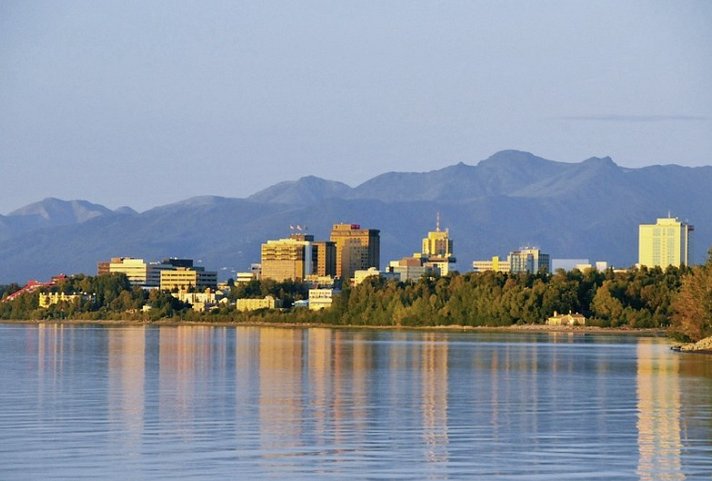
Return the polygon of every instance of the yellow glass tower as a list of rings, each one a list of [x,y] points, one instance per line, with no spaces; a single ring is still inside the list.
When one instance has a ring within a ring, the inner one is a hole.
[[[639,265],[650,267],[659,266],[663,268],[669,266],[674,266],[678,267],[683,264],[689,265],[691,258],[691,234],[694,230],[694,226],[681,221],[676,218],[670,217],[666,218],[658,218],[656,224],[640,224],[639,229]]]

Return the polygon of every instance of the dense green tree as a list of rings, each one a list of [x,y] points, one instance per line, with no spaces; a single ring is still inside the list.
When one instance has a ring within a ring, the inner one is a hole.
[[[709,250],[706,264],[693,268],[690,274],[683,279],[681,288],[672,305],[672,331],[693,341],[697,341],[712,334],[712,249]]]

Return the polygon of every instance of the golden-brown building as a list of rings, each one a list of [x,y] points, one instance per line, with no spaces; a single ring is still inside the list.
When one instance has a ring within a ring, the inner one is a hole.
[[[262,278],[268,278],[281,282],[289,279],[300,280],[311,274],[312,262],[312,236],[302,236],[302,239],[292,237],[284,239],[270,240],[262,244],[261,249]]]
[[[212,289],[216,289],[217,285],[217,272],[213,271],[205,271],[202,267],[193,268],[179,267],[173,270],[162,270],[160,273],[160,289],[169,291],[194,289],[199,291],[203,291],[208,288]]]
[[[586,325],[586,318],[581,314],[577,313],[559,314],[555,311],[553,316],[548,318],[547,325],[558,326],[582,326]]]
[[[314,267],[312,273],[319,276],[336,276],[336,244],[332,241],[316,241],[313,244],[314,255],[313,253]]]
[[[272,296],[269,295],[262,299],[243,298],[236,301],[236,309],[239,311],[252,311],[262,309],[274,309],[281,308],[282,304],[281,299],[276,299]]]
[[[39,308],[47,308],[51,305],[58,304],[61,302],[66,302],[70,303],[73,302],[81,297],[79,294],[66,294],[59,292],[61,293],[39,293]]]
[[[334,276],[336,272],[336,247],[333,241],[314,241],[314,236],[309,234],[296,233],[285,239],[269,240],[261,246],[261,276],[279,281],[291,279],[296,280],[303,280],[310,275],[327,276]]]
[[[330,238],[336,245],[336,276],[342,279],[350,279],[356,270],[365,270],[371,267],[380,268],[380,231],[376,229],[363,229],[357,224],[334,224]]]

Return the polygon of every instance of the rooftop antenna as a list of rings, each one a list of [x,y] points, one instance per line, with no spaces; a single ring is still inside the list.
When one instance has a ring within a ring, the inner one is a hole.
[[[436,232],[439,232],[440,230],[440,215],[439,210],[436,214]]]

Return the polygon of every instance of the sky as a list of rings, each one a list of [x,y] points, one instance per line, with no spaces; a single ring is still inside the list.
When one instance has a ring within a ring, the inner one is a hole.
[[[161,1],[46,1],[4,0],[0,2],[0,215],[46,197],[89,200],[112,208],[127,205],[140,211],[198,195],[244,197],[280,181],[314,175],[355,185],[386,171],[429,171],[461,162],[472,165],[502,149],[524,150],[552,160],[576,163],[592,156],[611,156],[617,164],[630,167],[673,163],[688,166],[712,165],[712,1],[412,1]]]

